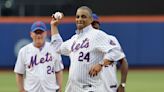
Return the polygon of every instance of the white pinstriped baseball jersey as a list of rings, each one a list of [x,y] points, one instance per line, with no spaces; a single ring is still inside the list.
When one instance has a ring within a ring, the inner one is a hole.
[[[85,27],[81,32],[77,31],[77,32],[72,38],[68,40],[63,43],[62,44],[59,51],[62,54],[66,55],[70,57],[71,63],[70,67],[69,72],[68,84],[66,88],[66,92],[73,92],[73,90],[75,90],[73,86],[72,88],[70,83],[72,83],[72,85],[75,85],[81,88],[82,92],[89,91],[92,91],[97,92],[101,84],[102,84],[100,78],[100,74],[94,77],[90,77],[89,72],[90,68],[95,64],[102,62],[102,61],[104,58],[113,59],[118,59],[115,57],[109,56],[105,54],[109,54],[107,53],[112,51],[111,50],[115,51],[116,46],[111,44],[110,43],[109,39],[107,34],[99,30],[94,29],[90,24],[89,26]],[[75,91],[77,92],[81,92],[80,90]],[[104,90],[103,92],[105,92]]]
[[[45,41],[44,47],[43,45],[42,49],[41,49],[34,47],[33,43],[31,43],[23,47],[19,52],[17,60],[15,67],[14,72],[25,75],[24,87],[27,92],[56,92],[57,89],[59,89],[59,87],[56,81],[55,71],[56,72],[60,71],[63,69],[63,65],[61,62],[61,57],[60,55],[56,53],[55,49],[50,43],[46,42]]]
[[[112,65],[108,65],[108,67],[103,67],[103,69],[101,73],[102,79],[103,80],[105,85],[105,90],[106,88],[107,92],[116,92],[118,85],[116,73],[116,66],[117,62],[115,61]],[[110,35],[109,36],[110,43],[117,46],[119,50],[118,50],[121,56],[117,56],[119,57],[118,60],[124,58],[125,56],[124,52],[123,52],[121,47],[118,41],[114,36]]]

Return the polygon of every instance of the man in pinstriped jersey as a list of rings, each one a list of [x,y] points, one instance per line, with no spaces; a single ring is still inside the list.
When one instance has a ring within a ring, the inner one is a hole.
[[[119,51],[117,46],[110,44],[110,42],[108,38],[108,35],[102,31],[95,29],[91,26],[92,20],[93,22],[92,15],[92,10],[86,6],[81,6],[83,7],[78,8],[76,14],[76,28],[77,26],[76,34],[74,35],[68,40],[62,43],[59,49],[59,53],[66,55],[70,57],[71,63],[69,71],[69,75],[67,84],[65,92],[109,92],[107,91],[106,91],[101,80],[101,77],[99,72],[101,72],[102,67],[113,63],[110,61],[114,61],[117,60],[121,58],[123,54]],[[54,32],[59,30],[57,30],[57,25],[59,22],[58,20],[54,20],[54,25],[51,25],[52,30],[50,31]],[[54,45],[57,41],[56,40],[57,38],[52,37],[52,41],[54,41]],[[117,56],[117,57],[114,56],[118,55]]]
[[[51,43],[47,42],[46,41],[47,31],[45,23],[41,21],[37,21],[33,23],[31,27],[30,35],[33,41],[29,44],[21,48],[19,52],[17,60],[15,66],[14,71],[16,74],[16,80],[19,92],[62,92],[62,79],[63,73],[62,71],[64,67],[61,61],[62,60],[60,54],[59,55],[56,51],[56,46],[52,46]]]
[[[128,63],[126,59],[125,55],[119,60],[118,61],[120,62],[114,61],[112,62],[114,63],[105,67],[103,67],[102,74],[101,72],[102,78],[103,80],[106,88],[105,89],[109,91],[107,92],[125,92],[125,86],[128,70]],[[98,21],[99,17],[94,13],[92,15],[93,19],[92,26],[96,29],[100,29],[100,22]],[[120,85],[118,85],[118,83],[116,73],[116,64],[119,63],[120,63],[121,79]],[[121,46],[116,38],[117,37],[115,37],[111,35],[109,35],[110,40],[113,41],[110,43],[117,45],[119,47],[120,51],[123,51],[121,47]]]

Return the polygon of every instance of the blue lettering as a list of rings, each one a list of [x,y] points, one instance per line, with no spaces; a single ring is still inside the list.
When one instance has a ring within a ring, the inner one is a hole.
[[[83,43],[77,43],[76,45],[76,42],[73,43],[71,47],[72,52],[73,51],[76,51],[80,49],[81,47],[81,49],[84,48],[88,48],[89,46],[89,39],[87,37],[86,39],[81,42]]]
[[[31,57],[30,66],[29,64],[28,68],[31,68],[38,65],[39,64],[44,64],[46,62],[52,61],[52,57],[51,54],[47,53],[46,53],[45,57],[41,57],[39,61],[37,63],[37,56],[36,54],[33,58],[33,56]]]

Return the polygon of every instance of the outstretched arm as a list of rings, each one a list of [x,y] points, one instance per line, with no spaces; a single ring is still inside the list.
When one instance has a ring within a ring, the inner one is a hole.
[[[61,45],[63,42],[63,41],[59,33],[58,28],[59,27],[57,27],[59,23],[61,20],[62,19],[56,19],[55,20],[54,15],[53,13],[52,18],[50,23],[51,27],[51,43],[56,51],[57,50],[58,50]]]
[[[51,17],[52,17],[50,24],[51,26],[51,36],[58,34],[59,34],[58,29],[57,27],[61,20],[64,16],[62,12],[62,18],[60,19],[56,19],[53,13]]]

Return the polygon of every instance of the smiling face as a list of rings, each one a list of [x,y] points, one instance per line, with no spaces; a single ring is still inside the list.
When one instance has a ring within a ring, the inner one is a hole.
[[[92,23],[92,17],[90,12],[86,9],[79,8],[76,13],[76,25],[78,30],[81,30]]]
[[[47,33],[45,31],[39,30],[35,30],[37,31],[31,32],[31,37],[33,41],[35,47],[39,48],[42,47],[45,41],[45,40]]]

